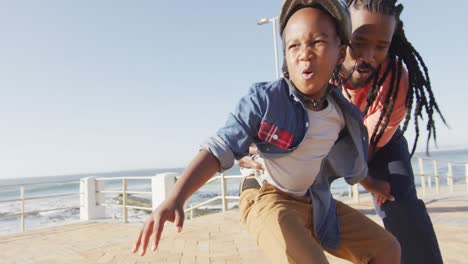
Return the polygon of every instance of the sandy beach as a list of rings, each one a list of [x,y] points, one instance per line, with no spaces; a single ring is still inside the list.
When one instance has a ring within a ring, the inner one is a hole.
[[[225,213],[219,213],[203,216],[186,221],[182,234],[177,234],[172,225],[167,225],[159,249],[156,253],[150,252],[144,258],[131,253],[131,248],[141,224],[122,224],[115,220],[89,221],[31,231],[24,233],[4,236],[0,237],[0,258],[3,263],[155,263],[270,263],[256,245],[254,241],[239,223],[237,210],[232,210]],[[425,201],[431,215],[440,244],[442,253],[445,263],[456,264],[468,263],[468,252],[465,247],[468,242],[468,194],[459,193],[438,197],[426,197]],[[364,196],[359,204],[347,202],[380,224],[380,220],[374,215],[373,207],[369,196]],[[328,256],[331,263],[349,263],[332,256]]]

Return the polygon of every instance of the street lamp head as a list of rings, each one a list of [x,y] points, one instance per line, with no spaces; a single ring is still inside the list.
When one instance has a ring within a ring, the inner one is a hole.
[[[268,23],[271,21],[267,18],[263,18],[261,19],[256,22],[258,26],[259,25],[263,25]]]

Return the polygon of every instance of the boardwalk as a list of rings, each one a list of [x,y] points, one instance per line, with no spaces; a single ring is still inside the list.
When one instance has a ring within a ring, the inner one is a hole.
[[[184,231],[178,235],[172,225],[167,225],[158,253],[151,252],[144,257],[133,255],[130,251],[140,224],[124,224],[106,221],[95,221],[48,228],[21,234],[0,237],[0,255],[1,263],[147,263],[253,263],[257,264],[270,263],[256,246],[254,241],[241,226],[238,221],[238,211],[234,210],[228,212],[205,216],[186,221]],[[443,256],[445,263],[456,264],[468,263],[468,195],[460,195],[431,200],[426,200],[441,246]],[[352,205],[376,221],[380,222],[373,214],[372,206],[369,198],[365,198],[359,205]],[[329,256],[330,263],[348,263],[348,262]]]

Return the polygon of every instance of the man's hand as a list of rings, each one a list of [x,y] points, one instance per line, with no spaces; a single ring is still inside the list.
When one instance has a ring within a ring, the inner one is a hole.
[[[391,194],[391,189],[390,184],[386,181],[374,179],[368,176],[365,178],[360,182],[363,187],[368,191],[372,193],[376,198],[376,202],[379,207],[387,201],[395,201],[395,199]]]
[[[177,232],[181,232],[183,226],[184,220],[184,215],[183,206],[177,203],[176,199],[167,199],[151,214],[145,223],[140,231],[138,238],[132,251],[135,253],[137,252],[140,246],[142,246],[140,253],[140,256],[144,256],[151,237],[152,235],[154,238],[154,243],[152,247],[152,251],[156,251],[161,237],[165,222],[168,221],[173,222],[176,226]]]

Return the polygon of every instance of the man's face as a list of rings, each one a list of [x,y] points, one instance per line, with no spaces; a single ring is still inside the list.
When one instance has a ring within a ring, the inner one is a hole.
[[[331,17],[319,9],[313,8],[303,8],[294,13],[288,21],[283,34],[283,38],[285,50],[285,57],[290,79],[295,85],[299,91],[312,98],[318,99],[324,96],[328,83],[337,64],[343,61],[345,54],[345,47],[341,44],[337,34],[335,24]]]
[[[383,63],[386,59],[396,25],[396,20],[394,16],[377,13],[372,13],[365,9],[356,9],[351,6],[350,11],[353,31],[350,48],[348,48],[346,58],[343,64],[343,70],[345,74],[345,78],[349,79],[348,82],[353,88],[359,88],[369,83],[373,78],[378,66]],[[348,76],[352,73],[351,77]]]

